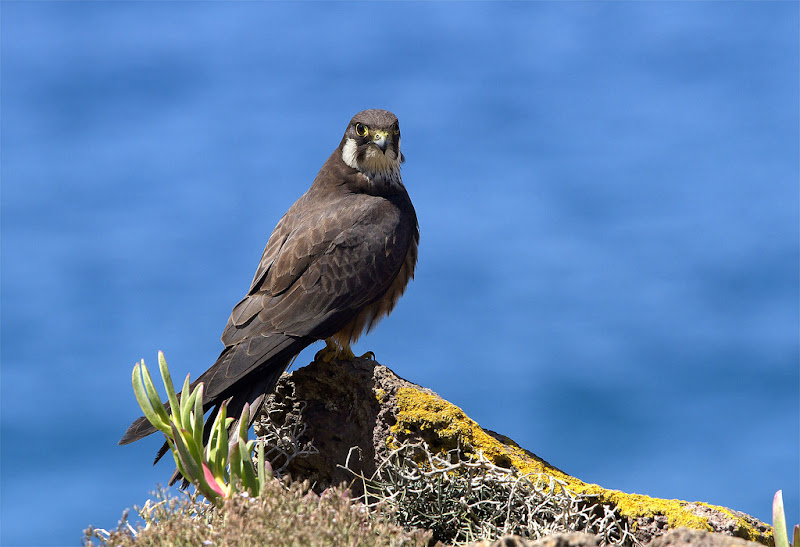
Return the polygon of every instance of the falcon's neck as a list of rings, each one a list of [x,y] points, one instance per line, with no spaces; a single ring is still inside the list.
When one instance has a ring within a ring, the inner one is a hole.
[[[371,186],[373,188],[381,193],[394,193],[405,187],[403,187],[399,166],[398,168],[386,171],[370,172],[361,172],[368,179]]]
[[[341,158],[345,164],[359,172],[367,178],[371,190],[377,193],[394,193],[404,189],[402,182],[400,168],[401,160],[392,153],[385,154],[374,149],[368,149],[366,153],[359,159],[356,142],[349,138],[342,147]]]

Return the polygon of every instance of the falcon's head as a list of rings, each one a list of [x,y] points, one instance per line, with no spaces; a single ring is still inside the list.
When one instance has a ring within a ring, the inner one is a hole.
[[[400,149],[400,131],[397,117],[389,111],[377,109],[361,111],[353,117],[346,130],[341,144],[342,158],[347,165],[366,175],[371,179],[375,178],[384,179],[399,179],[399,168],[404,159]]]

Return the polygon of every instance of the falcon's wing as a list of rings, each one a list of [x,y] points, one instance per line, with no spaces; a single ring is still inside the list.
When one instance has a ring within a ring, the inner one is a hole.
[[[403,223],[400,208],[391,200],[362,194],[346,194],[333,205],[329,204],[323,209],[299,207],[301,213],[293,217],[293,206],[276,229],[268,244],[249,294],[235,306],[222,337],[226,347],[257,333],[268,332],[321,339],[333,335],[360,309],[380,297],[392,283],[404,260],[416,227],[413,223]]]
[[[392,283],[403,263],[412,240],[416,235],[415,215],[407,216],[401,209],[411,204],[406,195],[388,200],[363,194],[347,194],[333,203],[329,200],[317,207],[311,199],[297,207],[306,196],[293,206],[282,219],[269,240],[249,294],[234,307],[222,337],[225,348],[216,362],[191,384],[204,383],[204,408],[208,409],[232,394],[251,393],[245,397],[235,396],[230,411],[240,412],[242,405],[272,387],[291,359],[310,343],[333,335],[358,314],[360,310],[382,296]],[[130,427],[120,443],[126,444],[156,431],[143,417]],[[246,385],[239,384],[246,378]]]
[[[249,294],[235,306],[222,336],[226,348],[218,361],[196,381],[205,381],[207,397],[215,397],[264,364],[263,356],[278,351],[297,351],[314,341],[332,336],[363,308],[383,295],[398,273],[416,229],[416,224],[404,226],[399,208],[392,201],[362,194],[347,194],[333,206],[318,209],[308,202],[299,207],[293,206],[281,220],[267,245]],[[316,217],[316,221],[308,221],[307,216]]]

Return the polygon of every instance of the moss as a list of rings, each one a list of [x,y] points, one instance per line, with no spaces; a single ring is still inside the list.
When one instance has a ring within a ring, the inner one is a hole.
[[[544,460],[525,450],[506,437],[490,435],[456,406],[434,395],[412,388],[400,388],[396,396],[398,408],[397,423],[391,428],[393,435],[392,443],[397,443],[397,436],[420,436],[433,447],[448,450],[461,446],[465,452],[481,453],[495,465],[514,468],[522,474],[545,473],[565,482],[570,490],[595,497],[600,501],[616,507],[620,514],[630,519],[635,524],[638,518],[662,515],[667,517],[670,528],[682,526],[702,530],[712,530],[707,518],[696,514],[686,507],[686,501],[660,499],[638,494],[632,494],[606,489],[594,484],[588,484],[557,469]],[[736,535],[755,541],[763,541],[763,537],[747,520],[738,518],[724,508],[698,503],[735,519],[739,527]]]

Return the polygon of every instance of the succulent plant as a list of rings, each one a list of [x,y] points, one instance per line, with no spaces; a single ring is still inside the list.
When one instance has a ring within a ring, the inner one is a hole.
[[[774,496],[773,501],[773,529],[774,533],[775,547],[789,547],[792,545],[795,547],[800,547],[800,524],[794,526],[793,533],[793,543],[790,544],[787,532],[782,493],[782,490],[778,490]]]
[[[132,381],[135,396],[148,421],[165,435],[179,472],[208,500],[218,505],[229,498],[241,488],[253,496],[259,496],[267,479],[272,475],[269,463],[265,461],[263,443],[258,443],[257,472],[251,455],[256,444],[255,440],[247,440],[250,408],[247,404],[243,408],[238,427],[230,437],[228,430],[235,418],[227,417],[227,401],[223,403],[213,422],[207,444],[203,442],[204,417],[203,404],[203,382],[190,391],[190,380],[188,374],[179,395],[175,391],[163,352],[158,352],[159,370],[167,393],[169,413],[157,392],[143,359],[133,367]]]

